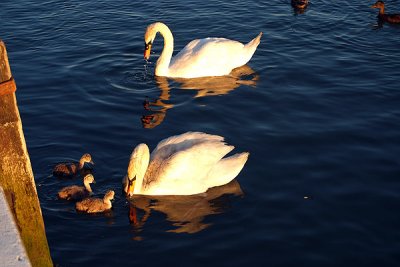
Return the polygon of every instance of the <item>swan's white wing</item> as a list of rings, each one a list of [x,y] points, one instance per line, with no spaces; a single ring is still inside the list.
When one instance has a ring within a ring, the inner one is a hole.
[[[247,54],[242,43],[236,41],[223,38],[206,38],[192,41],[179,52],[176,56],[172,58],[169,68],[169,73],[175,77],[180,77],[191,78],[203,76],[215,76],[228,75],[232,69],[243,65],[247,63]]]
[[[220,186],[228,183],[232,180],[237,176],[244,166],[248,158],[249,154],[248,152],[243,152],[245,153],[236,154],[232,156],[222,159],[212,168],[208,174],[206,179],[206,183],[211,187]]]
[[[171,146],[171,149],[164,151],[161,157],[167,157],[176,151],[181,151],[186,149],[196,144],[201,143],[207,141],[218,141],[223,142],[224,138],[220,136],[208,134],[200,132],[187,132],[182,134],[169,137],[159,142],[156,148],[152,151],[151,155],[151,159],[153,159],[155,154],[159,153],[160,149],[166,146]]]
[[[185,195],[205,192],[209,188],[209,184],[206,180],[207,175],[212,168],[228,153],[234,148],[218,141],[211,141],[196,144],[183,150],[172,153],[166,150],[174,149],[170,146],[164,146],[155,157],[150,164],[146,174],[147,182],[144,189],[146,194],[159,195]],[[164,157],[169,153],[170,157]]]

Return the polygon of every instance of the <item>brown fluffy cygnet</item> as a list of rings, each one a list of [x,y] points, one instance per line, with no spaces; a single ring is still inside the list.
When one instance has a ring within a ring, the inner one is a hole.
[[[66,178],[70,178],[80,173],[85,171],[85,163],[88,163],[93,164],[93,162],[90,154],[86,153],[81,158],[78,162],[60,163],[55,166],[53,170],[53,175],[59,177]]]
[[[58,197],[61,199],[77,201],[85,198],[90,196],[92,194],[92,190],[90,186],[90,183],[95,183],[95,181],[93,175],[89,174],[87,174],[84,178],[83,180],[84,186],[80,186],[74,185],[62,188],[58,193]]]
[[[112,205],[111,200],[115,199],[114,198],[114,191],[110,190],[105,195],[103,199],[97,198],[88,198],[76,203],[76,210],[79,211],[89,213],[98,213],[106,211],[111,209]]]

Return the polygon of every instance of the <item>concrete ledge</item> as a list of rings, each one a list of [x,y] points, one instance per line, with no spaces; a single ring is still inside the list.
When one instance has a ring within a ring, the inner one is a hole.
[[[10,267],[31,266],[29,259],[27,255],[21,239],[16,225],[14,221],[13,216],[5,198],[4,192],[2,187],[0,187],[0,237],[1,235],[0,244],[0,265],[6,267]]]
[[[32,169],[23,131],[22,124],[15,94],[16,87],[13,79],[8,61],[7,52],[4,44],[0,39],[0,157],[0,175],[1,197],[4,203],[0,207],[1,210],[6,210],[5,216],[0,217],[0,245],[3,245],[0,249],[0,267],[7,266],[26,266],[51,267],[53,266],[47,241],[44,224]],[[22,240],[24,254],[17,249]],[[7,233],[14,233],[6,239],[2,237]],[[18,235],[13,232],[17,228]],[[15,236],[19,237],[18,242],[16,241]],[[16,263],[15,256],[18,256]]]

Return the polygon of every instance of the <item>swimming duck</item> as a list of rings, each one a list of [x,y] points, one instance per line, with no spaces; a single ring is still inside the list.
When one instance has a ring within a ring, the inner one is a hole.
[[[77,175],[81,172],[83,172],[83,175],[85,171],[90,170],[90,168],[87,164],[87,163],[94,164],[93,162],[90,154],[86,153],[80,158],[79,162],[60,163],[56,165],[53,169],[53,175],[57,177],[68,178],[69,178],[73,177]]]
[[[293,8],[298,9],[306,9],[307,6],[309,1],[307,0],[291,0],[291,4]]]
[[[114,191],[110,190],[105,195],[103,199],[97,198],[87,198],[81,201],[76,203],[76,210],[79,211],[89,213],[98,213],[106,211],[111,209],[112,205],[111,200],[113,200],[115,195]]]
[[[155,71],[155,76],[161,76],[183,78],[192,78],[210,76],[220,76],[227,75],[235,68],[244,65],[250,60],[259,44],[262,33],[245,45],[237,41],[221,38],[213,38],[197,39],[192,41],[183,48],[176,56],[172,57],[174,46],[173,36],[169,28],[164,23],[156,22],[147,27],[144,37],[145,43],[144,57],[147,61],[150,56],[151,47],[158,32],[164,37],[164,48],[156,64]]]
[[[385,5],[383,1],[379,0],[375,3],[375,4],[370,7],[373,8],[378,8],[379,10],[378,18],[379,20],[391,23],[396,23],[394,24],[400,23],[400,14],[385,14]]]
[[[159,142],[157,146],[150,155],[149,149],[146,144],[139,144],[132,152],[129,163],[127,173],[123,180],[124,190],[128,197],[135,194],[150,195],[191,195],[206,192],[209,188],[226,184],[235,178],[243,168],[248,158],[249,153],[245,152],[224,158],[223,157],[235,148],[226,144],[223,137],[199,132],[188,132],[183,134],[170,137]]]
[[[74,185],[62,188],[58,193],[58,198],[60,199],[71,200],[76,201],[81,200],[91,195],[92,194],[92,190],[90,186],[91,183],[95,183],[95,181],[93,175],[89,174],[87,174],[84,178],[83,180],[84,186],[80,186]]]

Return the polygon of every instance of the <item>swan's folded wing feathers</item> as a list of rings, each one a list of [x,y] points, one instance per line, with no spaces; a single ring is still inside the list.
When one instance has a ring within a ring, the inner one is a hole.
[[[153,173],[153,181],[156,181],[157,186],[152,188],[152,182],[149,183],[146,189],[148,193],[160,195],[162,194],[167,195],[183,193],[181,194],[195,194],[204,192],[208,189],[208,185],[204,180],[209,172],[217,162],[234,148],[233,146],[229,146],[222,142],[216,141],[209,142],[203,142],[181,151],[175,153],[161,163],[157,169],[150,168]],[[177,187],[180,190],[177,192]]]
[[[243,52],[244,45],[240,42],[223,38],[204,38],[206,39],[195,40],[190,43],[175,56],[172,59],[169,68],[169,70],[173,76],[190,78],[191,77],[197,77],[196,73],[200,71],[204,73],[200,76],[215,76],[228,75],[233,68],[238,67],[244,64],[240,56]]]
[[[162,168],[164,171],[163,176],[165,180],[169,179],[174,180],[181,179],[185,181],[189,179],[201,180],[216,163],[227,154],[235,148],[233,146],[229,146],[222,142],[217,142],[214,141],[210,142],[205,142],[197,144],[185,150],[173,154],[169,159],[164,161]]]
[[[210,171],[206,179],[209,187],[216,186],[220,186],[228,183],[234,179],[240,172],[244,166],[248,158],[249,154],[248,152],[242,152],[244,153],[235,154],[229,157],[221,159]]]
[[[179,135],[172,136],[163,140],[158,143],[157,147],[153,150],[151,154],[151,158],[153,158],[153,156],[159,152],[159,150],[167,145],[172,145],[176,146],[175,150],[179,150],[183,143],[185,146],[192,145],[206,141],[221,141],[221,142],[225,139],[221,136],[208,134],[200,132],[187,132]],[[187,142],[192,139],[192,143]]]

